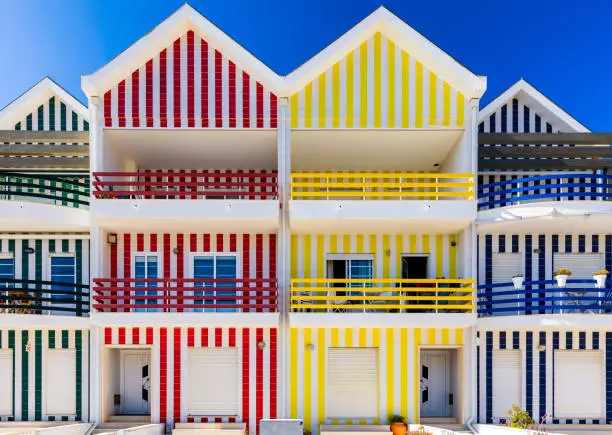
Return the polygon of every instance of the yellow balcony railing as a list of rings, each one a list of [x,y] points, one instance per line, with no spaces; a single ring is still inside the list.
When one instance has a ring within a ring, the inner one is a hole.
[[[291,279],[291,311],[296,312],[377,312],[424,313],[473,312],[475,307],[475,280],[469,279],[391,279],[387,278],[359,279],[304,278]]]
[[[350,173],[338,172],[334,173],[314,172],[292,172],[291,177],[291,199],[352,199],[356,200],[377,199],[431,200],[448,199],[459,199],[474,200],[474,176],[470,174],[440,173]]]

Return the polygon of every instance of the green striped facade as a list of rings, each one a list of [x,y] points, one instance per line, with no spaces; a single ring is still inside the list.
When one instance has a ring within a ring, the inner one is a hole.
[[[39,106],[19,122],[15,123],[15,130],[19,130],[38,131],[42,130],[55,131],[89,131],[89,122],[81,116],[57,96],[53,96],[43,104]]]
[[[12,387],[5,385],[0,385],[0,394],[11,394],[12,389],[13,415],[0,417],[0,421],[88,421],[89,415],[89,330],[55,329],[12,329],[0,328],[0,351],[12,350],[13,358]],[[68,415],[48,415],[46,411],[48,397],[45,390],[47,381],[46,362],[46,355],[54,349],[74,349],[75,405],[74,412]]]

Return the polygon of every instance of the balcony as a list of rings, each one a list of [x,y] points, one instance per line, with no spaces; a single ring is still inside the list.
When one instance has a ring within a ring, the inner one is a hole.
[[[607,279],[606,288],[596,288],[594,280],[590,279],[568,279],[565,287],[559,288],[556,280],[525,281],[520,289],[515,288],[512,282],[497,283],[478,286],[478,293],[477,312],[479,317],[500,318],[504,317],[507,321],[516,323],[516,318],[511,316],[525,316],[529,320],[540,321],[536,318],[548,318],[549,323],[559,321],[559,315],[565,315],[587,317],[592,321],[601,323],[603,319],[592,314],[612,314],[612,281]]]
[[[299,313],[311,313],[303,318],[318,322],[333,319],[328,313],[336,313],[343,318],[352,316],[360,322],[364,321],[369,315],[378,314],[384,317],[390,315],[403,322],[417,321],[424,322],[424,316],[431,316],[430,320],[443,318],[444,324],[455,322],[463,323],[467,320],[461,316],[474,313],[476,305],[475,292],[475,281],[471,279],[395,279],[385,278],[363,279],[302,278],[291,279],[290,306],[292,317],[299,319]]]
[[[0,278],[0,316],[2,323],[16,321],[13,315],[65,316],[84,317],[89,316],[89,286],[85,284],[32,280]],[[27,324],[33,324],[40,321],[30,319],[20,316]],[[63,322],[51,318],[48,322]]]
[[[410,228],[413,231],[458,231],[466,227],[476,216],[473,174],[437,173],[389,172],[292,172],[291,177],[291,228],[297,231],[348,230],[378,229],[380,225],[400,231]]]
[[[478,191],[479,225],[484,226],[491,225],[502,226],[510,232],[517,223],[522,222],[516,230],[524,231],[539,231],[545,229],[551,231],[567,230],[573,225],[580,227],[587,225],[595,231],[605,230],[610,224],[605,215],[612,213],[612,194],[609,190],[612,176],[608,175],[581,173],[566,173],[518,178],[480,185]]]
[[[152,279],[124,278],[103,278],[94,280],[92,308],[98,317],[100,313],[116,313],[121,317],[128,313],[142,313],[144,319],[157,313],[173,313],[171,317],[177,318],[176,313],[190,313],[192,319],[223,317],[231,318],[237,313],[277,313],[278,292],[276,279],[224,279],[174,278]],[[130,314],[130,319],[141,318]]]
[[[199,226],[209,231],[214,229],[228,231],[232,230],[268,232],[275,231],[278,225],[278,188],[276,171],[243,171],[172,171],[155,170],[136,172],[93,172],[93,195],[96,199],[92,205],[92,214],[97,221],[109,229],[121,231],[142,230],[143,219],[147,219],[148,230],[169,230],[187,222],[194,230]]]
[[[89,226],[88,208],[89,204],[89,184],[86,176],[52,175],[39,175],[10,172],[0,172],[0,226],[6,231],[80,231],[88,230]]]

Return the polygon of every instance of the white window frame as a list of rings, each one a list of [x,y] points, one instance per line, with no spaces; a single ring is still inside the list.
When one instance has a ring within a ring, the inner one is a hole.
[[[132,255],[131,269],[130,273],[130,277],[123,277],[126,278],[136,279],[135,275],[136,257],[143,256],[147,257],[150,256],[155,256],[157,260],[158,279],[161,278],[159,273],[161,264],[161,256],[159,252],[134,252]]]
[[[191,252],[189,255],[189,269],[190,278],[194,278],[194,263],[195,257],[209,257],[213,258],[222,257],[234,257],[236,260],[236,279],[238,280],[242,279],[242,264],[240,256],[237,252]],[[214,274],[216,278],[217,272],[217,266],[215,260],[214,269],[215,273]]]

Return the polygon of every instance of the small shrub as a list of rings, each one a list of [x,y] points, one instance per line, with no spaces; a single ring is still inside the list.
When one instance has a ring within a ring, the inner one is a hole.
[[[526,429],[535,423],[535,422],[528,412],[516,405],[512,405],[512,407],[507,413],[508,416],[507,423],[510,427],[515,428],[522,429]]]
[[[603,275],[607,275],[610,273],[605,269],[595,272],[593,272],[593,276]]]
[[[402,416],[398,415],[391,415],[388,419],[389,424],[398,423],[406,423],[406,419]]]
[[[566,268],[562,268],[554,272],[553,276],[564,275],[571,276],[572,274],[570,270]]]

